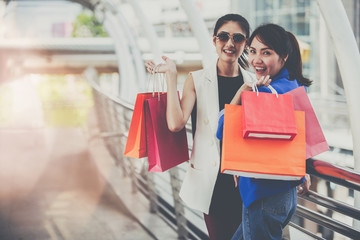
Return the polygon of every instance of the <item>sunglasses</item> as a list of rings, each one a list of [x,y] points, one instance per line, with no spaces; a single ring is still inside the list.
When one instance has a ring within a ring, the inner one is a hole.
[[[216,34],[216,38],[222,42],[227,42],[231,36],[233,41],[235,43],[239,43],[243,42],[246,38],[245,36],[239,33],[231,34],[226,32],[222,32],[217,35]]]

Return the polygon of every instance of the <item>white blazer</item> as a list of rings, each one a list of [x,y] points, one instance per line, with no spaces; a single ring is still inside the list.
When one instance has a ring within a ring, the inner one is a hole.
[[[180,196],[187,205],[192,208],[208,214],[215,184],[220,166],[220,156],[219,141],[216,137],[216,133],[218,124],[219,102],[217,74],[217,61],[207,68],[197,71],[191,72],[195,86],[197,106],[196,130],[192,152],[188,168],[180,192]],[[255,75],[243,69],[239,64],[244,82],[252,82],[256,80]]]

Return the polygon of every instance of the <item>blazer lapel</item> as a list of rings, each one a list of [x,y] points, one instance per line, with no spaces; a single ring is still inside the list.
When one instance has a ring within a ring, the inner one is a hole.
[[[205,80],[207,99],[207,106],[208,120],[213,134],[216,135],[218,124],[219,102],[218,88],[217,73],[217,61],[219,60],[217,60],[211,64],[205,71]],[[255,75],[245,70],[239,65],[240,70],[244,80],[244,82],[252,82],[256,80]]]
[[[217,127],[218,123],[219,101],[218,91],[217,70],[217,60],[211,64],[206,70],[205,76],[206,92],[207,104],[208,121],[210,125],[213,134],[216,135]]]

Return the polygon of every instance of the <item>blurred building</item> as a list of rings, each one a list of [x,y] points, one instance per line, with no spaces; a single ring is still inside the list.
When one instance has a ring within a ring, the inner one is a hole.
[[[57,0],[44,0],[40,1],[24,0],[20,0],[16,1],[10,1],[7,6],[4,18],[4,22],[8,27],[4,33],[6,38],[40,38],[63,37],[71,37],[72,28],[72,24],[75,20],[78,14],[82,11],[83,7],[79,4],[75,4],[71,1]]]
[[[243,15],[250,23],[252,29],[261,24],[269,22],[278,24],[295,34],[299,41],[302,49],[303,64],[304,75],[315,81],[309,91],[314,99],[318,100],[319,111],[325,111],[321,116],[325,123],[343,128],[349,128],[345,95],[330,37],[317,5],[316,1],[308,0],[230,0],[226,1],[208,0],[194,0],[195,4],[204,20],[209,32],[209,42],[212,35],[215,22],[220,16],[231,12]],[[83,10],[82,6],[71,1],[55,0],[51,1],[47,0],[41,1],[19,0],[10,2],[5,15],[0,33],[3,37],[18,38],[66,38],[71,37],[72,25],[76,18]],[[155,29],[164,53],[174,59],[178,65],[180,72],[180,82],[184,79],[189,71],[201,68],[201,56],[198,45],[180,1],[176,0],[138,0],[139,6]],[[145,32],[141,23],[127,1],[121,1],[120,10],[127,22],[145,59],[151,58],[151,47],[146,39]],[[359,45],[360,43],[360,0],[342,0]]]

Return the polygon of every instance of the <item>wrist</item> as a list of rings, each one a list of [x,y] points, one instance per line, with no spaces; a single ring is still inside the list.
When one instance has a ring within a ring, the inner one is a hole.
[[[174,86],[176,89],[177,85],[177,73],[175,69],[175,72],[171,71],[167,71],[165,75],[166,75],[166,80],[168,88],[172,88]]]
[[[170,70],[166,71],[166,73],[165,73],[167,77],[172,78],[177,78],[177,70],[175,69],[168,69]]]
[[[249,91],[249,89],[247,85],[245,84],[243,84],[238,91],[239,92],[241,93],[243,91]]]
[[[252,91],[253,89],[251,85],[247,84],[243,84],[241,87],[242,89],[240,90],[245,91]]]

